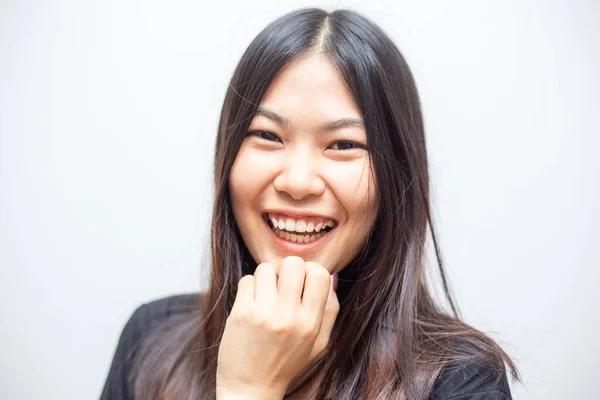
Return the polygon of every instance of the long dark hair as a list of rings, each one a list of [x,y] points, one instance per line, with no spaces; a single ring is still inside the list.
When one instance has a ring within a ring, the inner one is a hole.
[[[147,337],[134,361],[133,378],[136,399],[209,399],[215,397],[218,345],[235,298],[238,280],[245,274],[253,273],[256,263],[249,255],[232,215],[228,180],[231,169],[259,103],[273,80],[282,69],[309,52],[322,52],[329,56],[343,78],[362,114],[367,134],[367,141],[380,201],[376,223],[361,252],[340,274],[338,293],[341,306],[327,352],[289,393],[306,386],[318,374],[323,374],[316,398],[355,399],[393,398],[426,399],[444,366],[453,361],[484,363],[497,371],[499,377],[506,373],[507,364],[514,378],[519,379],[516,367],[507,355],[491,338],[462,322],[448,287],[432,220],[426,145],[419,98],[411,72],[399,50],[378,26],[356,12],[341,10],[329,13],[319,9],[303,9],[288,14],[271,23],[253,40],[239,62],[227,91],[221,115],[216,145],[215,171],[215,193],[211,237],[212,265],[209,289],[201,295],[199,312],[179,316],[180,320],[157,328]],[[426,275],[424,257],[428,226],[430,231],[448,307],[442,307],[434,300]],[[459,343],[468,343],[476,352],[457,351]]]

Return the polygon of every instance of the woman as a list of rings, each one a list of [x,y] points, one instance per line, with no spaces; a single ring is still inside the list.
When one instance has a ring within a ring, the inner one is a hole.
[[[418,96],[411,72],[395,45],[376,25],[355,12],[305,9],[283,16],[264,29],[248,47],[233,76],[223,106],[216,146],[215,175],[216,190],[212,226],[212,266],[210,287],[206,293],[172,297],[144,305],[135,312],[123,331],[103,393],[102,399],[324,399],[510,399],[506,367],[517,380],[519,375],[512,361],[491,338],[460,321],[449,293],[431,219],[428,169],[423,123]],[[424,247],[428,226],[431,232],[450,312],[445,312],[430,293],[424,267]]]

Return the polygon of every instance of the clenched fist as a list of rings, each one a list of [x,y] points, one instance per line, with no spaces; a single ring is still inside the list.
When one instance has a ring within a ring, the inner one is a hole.
[[[218,355],[217,380],[217,399],[239,398],[250,399],[282,399],[289,384],[297,374],[301,373],[327,346],[339,309],[339,303],[333,285],[333,278],[325,268],[314,262],[306,262],[300,257],[288,256],[277,265],[266,263],[259,264],[254,274],[242,277],[238,284],[238,292],[221,340]]]

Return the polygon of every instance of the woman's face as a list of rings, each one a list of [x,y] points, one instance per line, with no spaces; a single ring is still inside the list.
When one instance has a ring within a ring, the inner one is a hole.
[[[378,197],[366,149],[367,139],[360,112],[335,68],[327,56],[320,54],[310,54],[283,71],[272,83],[261,102],[232,168],[229,183],[233,213],[243,239],[251,255],[257,263],[276,262],[289,255],[301,256],[304,260],[318,262],[331,273],[342,270],[354,257],[364,244],[373,226],[377,212]]]

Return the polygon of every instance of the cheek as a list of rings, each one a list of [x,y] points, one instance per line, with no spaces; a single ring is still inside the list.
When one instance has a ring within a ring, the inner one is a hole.
[[[332,166],[328,171],[327,179],[337,200],[343,208],[346,214],[345,228],[341,230],[335,247],[338,251],[330,255],[333,259],[337,269],[342,270],[354,258],[367,239],[373,227],[378,212],[378,194],[373,176],[368,160],[344,165]]]
[[[327,174],[327,181],[338,200],[344,208],[347,213],[348,220],[367,219],[373,213],[377,203],[377,195],[374,180],[368,160],[357,160],[356,162],[346,163],[334,163],[326,168]]]
[[[233,211],[237,218],[240,214],[253,208],[253,205],[260,206],[261,195],[271,183],[276,169],[277,161],[274,157],[265,155],[250,146],[243,145],[232,167],[229,177],[229,187]]]
[[[260,185],[264,174],[260,174],[261,167],[259,162],[260,158],[252,156],[251,152],[242,147],[232,167],[229,177],[229,186],[232,197],[232,202],[237,203],[241,203],[250,198]]]
[[[245,173],[251,165],[248,163],[248,159],[245,155],[243,151],[240,150],[240,152],[236,158],[229,175],[229,188],[231,199],[232,209],[235,218],[238,222],[238,225],[244,219],[242,214],[244,209],[244,205],[251,196],[252,194],[252,187],[256,184],[246,179],[244,179]]]

